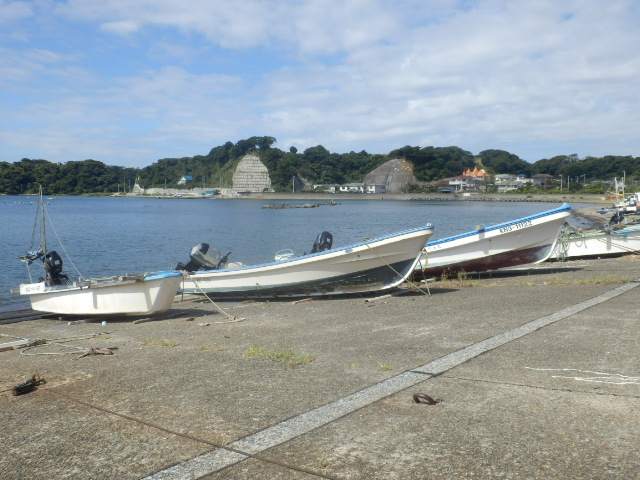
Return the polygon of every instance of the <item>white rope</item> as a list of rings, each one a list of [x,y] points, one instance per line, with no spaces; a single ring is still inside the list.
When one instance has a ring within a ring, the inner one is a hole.
[[[370,237],[366,237],[363,241],[370,251],[375,255],[388,267],[396,274],[401,277],[405,277],[401,273],[396,270],[388,263],[383,259],[372,249],[367,241],[371,239]],[[408,283],[414,288],[416,289],[426,296],[430,296],[430,290],[427,284],[427,294],[416,284],[409,279],[411,272],[405,280]],[[422,249],[425,251],[425,257],[426,259],[426,249]],[[422,251],[421,249],[420,255],[421,257]]]
[[[184,281],[188,276],[195,286],[214,306],[218,311],[227,317],[232,320],[228,322],[214,322],[217,323],[231,323],[237,321],[242,321],[233,316],[228,313],[214,302],[201,288],[198,284],[193,278],[193,277],[185,273],[183,276],[183,294],[184,292]]]

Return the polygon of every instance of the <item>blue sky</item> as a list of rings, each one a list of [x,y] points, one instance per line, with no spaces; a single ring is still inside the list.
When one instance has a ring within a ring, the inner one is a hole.
[[[635,0],[538,0],[531,2],[504,0],[233,0],[42,0],[22,1],[0,0],[0,161],[14,162],[26,157],[61,162],[95,159],[111,165],[144,167],[162,158],[204,154],[217,145],[254,136],[273,136],[282,150],[322,145],[333,152],[363,151],[382,154],[403,146],[458,146],[475,154],[489,148],[506,150],[532,162],[564,153],[582,156],[640,155],[640,3]]]

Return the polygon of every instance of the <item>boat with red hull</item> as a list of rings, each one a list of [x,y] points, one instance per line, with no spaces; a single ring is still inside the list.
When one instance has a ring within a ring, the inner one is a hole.
[[[426,246],[426,253],[421,256],[421,260],[414,271],[414,278],[424,278],[438,276],[445,274],[463,272],[472,273],[542,262],[549,258],[556,244],[560,232],[567,217],[571,216],[571,205],[564,204],[560,207],[552,210],[491,226],[477,226],[475,230],[466,233],[429,242]]]

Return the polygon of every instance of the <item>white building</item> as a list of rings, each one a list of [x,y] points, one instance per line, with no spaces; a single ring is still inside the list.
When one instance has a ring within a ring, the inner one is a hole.
[[[375,194],[387,193],[386,186],[383,184],[365,184],[366,192],[366,193]]]

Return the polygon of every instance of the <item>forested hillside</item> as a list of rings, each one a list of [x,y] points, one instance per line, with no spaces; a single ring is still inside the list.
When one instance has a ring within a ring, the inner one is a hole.
[[[459,175],[468,168],[473,168],[478,160],[481,167],[492,173],[535,175],[544,174],[576,178],[575,188],[595,180],[609,180],[626,175],[627,180],[640,180],[640,159],[629,156],[612,156],[579,158],[575,155],[560,155],[530,163],[509,152],[498,150],[486,150],[475,155],[458,147],[406,146],[384,154],[371,154],[366,152],[332,153],[320,144],[300,152],[293,146],[287,152],[274,147],[276,139],[272,137],[253,137],[233,143],[229,142],[211,149],[208,154],[191,157],[161,159],[151,165],[140,169],[106,165],[96,160],[71,161],[66,163],[53,163],[46,160],[23,159],[14,163],[0,162],[0,194],[14,194],[37,193],[39,183],[44,187],[46,194],[105,194],[130,191],[137,178],[142,187],[178,187],[177,181],[184,175],[193,176],[193,185],[211,188],[230,187],[233,171],[239,160],[248,152],[256,152],[269,170],[273,186],[276,191],[289,191],[294,176],[316,184],[339,184],[360,182],[367,173],[393,158],[404,158],[414,164],[414,174],[418,181],[426,183],[445,178]]]

